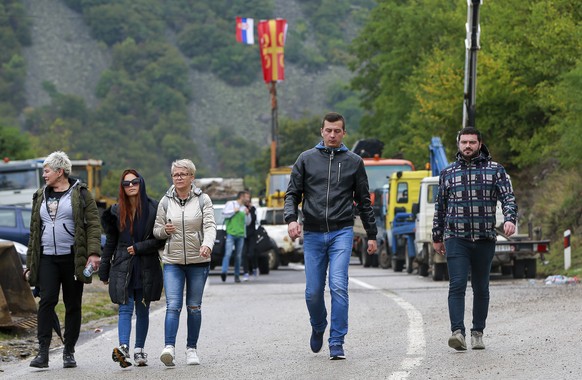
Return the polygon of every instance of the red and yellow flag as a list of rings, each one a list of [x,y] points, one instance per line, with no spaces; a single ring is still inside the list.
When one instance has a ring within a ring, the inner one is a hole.
[[[284,47],[286,34],[287,22],[285,19],[277,19],[273,20],[261,20],[258,25],[258,33],[260,44],[260,51],[261,55],[264,80],[267,84],[273,81],[280,81],[284,80]]]

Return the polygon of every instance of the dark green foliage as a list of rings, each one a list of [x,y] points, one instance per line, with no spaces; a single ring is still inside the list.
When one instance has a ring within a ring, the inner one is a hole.
[[[24,7],[20,1],[14,0],[5,0],[0,3],[0,107],[3,117],[9,117],[15,119],[25,103],[24,92],[24,82],[26,74],[26,66],[21,54],[21,48],[30,44],[30,23],[25,13]]]
[[[22,134],[18,127],[12,127],[3,125],[3,121],[0,120],[0,151],[2,156],[0,159],[4,159],[6,157],[14,160],[30,158],[33,153],[31,149],[29,140],[27,136]]]
[[[481,130],[494,158],[503,163],[511,170],[518,166],[530,165],[557,154],[568,145],[547,145],[548,137],[553,135],[558,141],[570,128],[564,128],[564,119],[577,126],[576,107],[576,86],[571,84],[580,76],[576,71],[582,51],[581,38],[582,5],[578,2],[541,0],[530,2],[510,0],[503,3],[489,2],[481,6],[481,49],[478,54],[477,95],[477,127]],[[362,91],[364,107],[370,112],[363,117],[361,133],[381,138],[388,153],[401,152],[421,166],[427,159],[427,146],[432,134],[442,137],[451,159],[456,151],[454,136],[462,125],[465,25],[467,10],[467,3],[442,0],[390,1],[384,0],[371,12],[369,21],[352,44],[352,51],[357,59],[351,63],[356,75],[352,82],[353,88]],[[582,161],[579,148],[572,159],[563,157],[563,164]]]

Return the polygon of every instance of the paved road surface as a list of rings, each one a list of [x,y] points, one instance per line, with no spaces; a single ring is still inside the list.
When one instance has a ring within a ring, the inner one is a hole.
[[[111,361],[111,350],[118,343],[115,326],[106,327],[103,333],[85,333],[92,336],[77,347],[76,359],[79,365],[77,369],[62,369],[61,349],[52,350],[49,370],[30,369],[28,360],[15,364],[5,364],[0,377],[14,379],[128,379],[137,377],[145,379],[172,379],[193,378],[216,379],[512,379],[582,379],[582,363],[580,347],[582,293],[580,286],[545,286],[541,280],[532,281],[495,278],[492,282],[492,300],[485,338],[486,350],[459,353],[446,347],[449,330],[447,307],[447,283],[391,271],[354,265],[350,266],[350,329],[345,346],[347,361],[329,361],[326,344],[320,353],[314,355],[309,348],[310,329],[304,299],[304,274],[301,267],[292,265],[248,283],[234,284],[230,276],[226,284],[215,274],[210,277],[203,304],[203,323],[198,350],[201,361],[200,366],[185,366],[185,312],[181,323],[177,345],[177,367],[167,368],[158,359],[163,346],[164,308],[153,312],[146,350],[149,355],[149,366],[123,369]],[[465,319],[470,326],[470,313]]]

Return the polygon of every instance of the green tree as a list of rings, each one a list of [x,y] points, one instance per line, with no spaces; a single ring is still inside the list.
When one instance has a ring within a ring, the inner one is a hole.
[[[1,155],[0,159],[9,158],[13,160],[23,159],[31,157],[33,154],[28,134],[23,134],[20,128],[3,125],[0,121],[0,149]]]

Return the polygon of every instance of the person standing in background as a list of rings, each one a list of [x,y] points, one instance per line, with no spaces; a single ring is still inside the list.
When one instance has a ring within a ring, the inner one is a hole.
[[[258,266],[258,259],[256,251],[257,236],[256,225],[257,220],[256,207],[251,202],[251,196],[248,192],[245,197],[245,207],[249,210],[250,222],[246,227],[246,235],[244,243],[243,262],[244,272],[243,281],[247,281],[251,274],[255,277],[257,277],[259,273]]]
[[[237,195],[237,199],[226,203],[222,212],[225,218],[226,235],[225,252],[222,262],[221,275],[222,282],[226,281],[228,269],[233,250],[235,250],[234,265],[234,279],[235,283],[241,282],[240,277],[240,267],[243,248],[246,232],[246,226],[250,225],[251,217],[249,210],[245,205],[245,199],[251,195],[246,191],[240,191]]]

